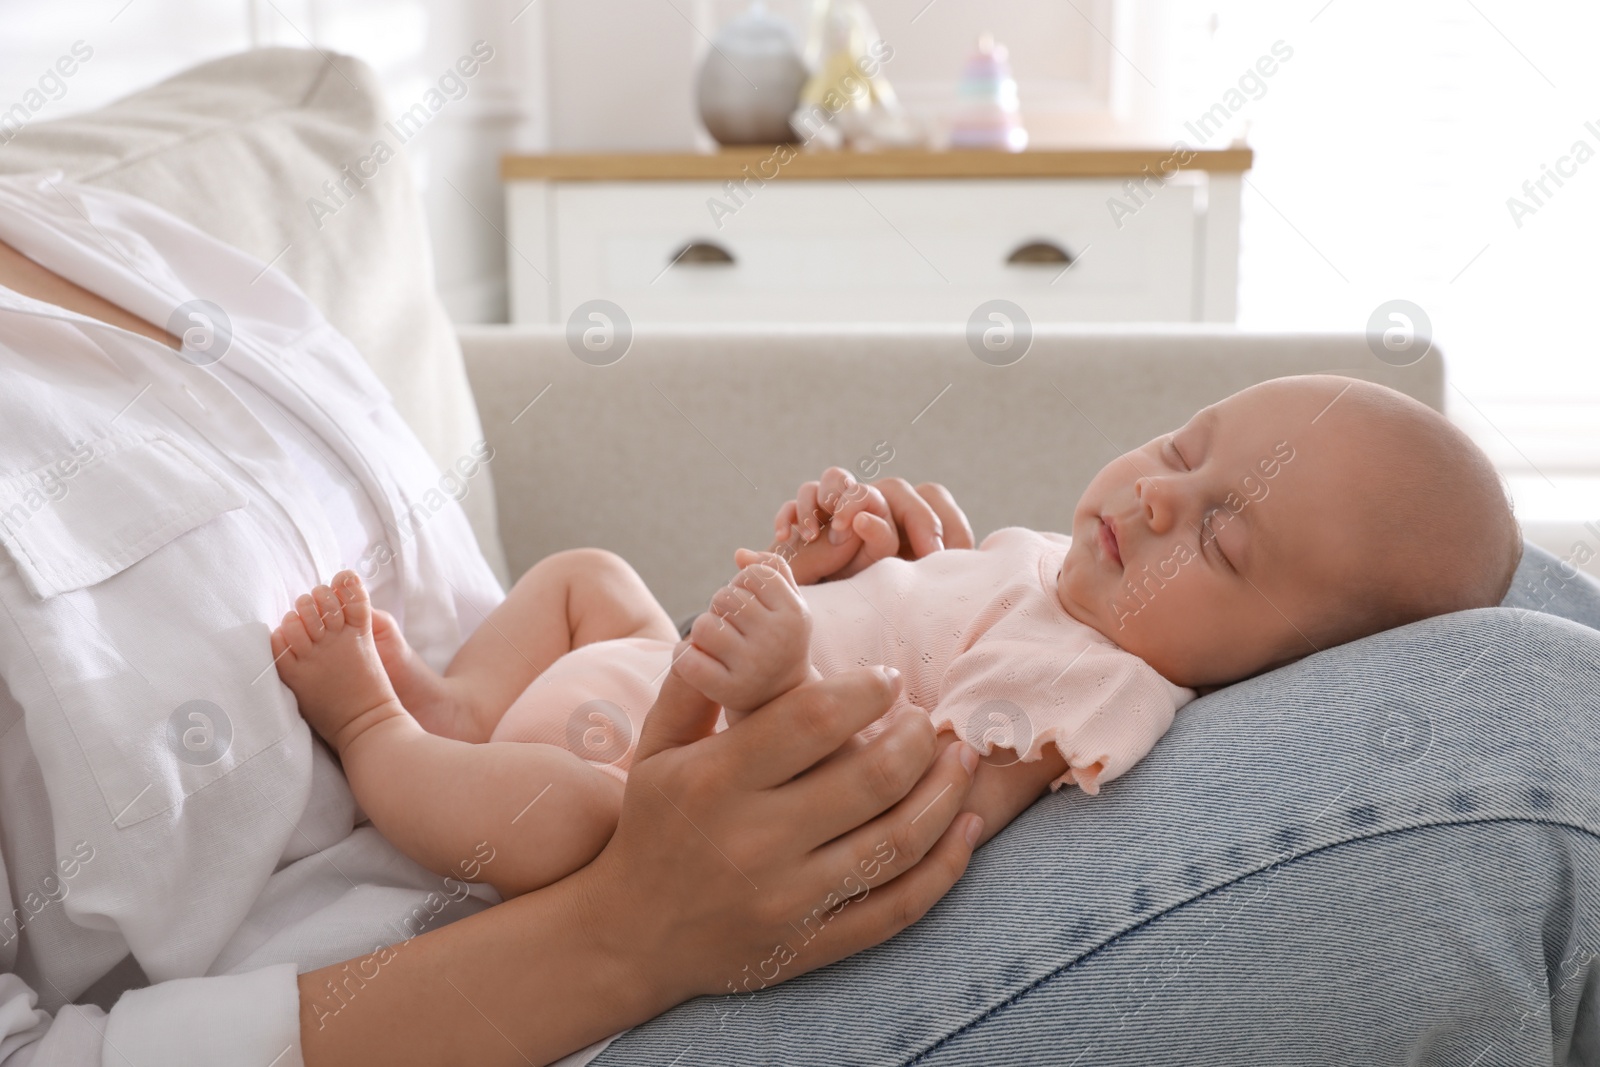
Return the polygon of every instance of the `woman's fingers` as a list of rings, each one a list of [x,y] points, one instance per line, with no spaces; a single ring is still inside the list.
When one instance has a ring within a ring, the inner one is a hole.
[[[782,980],[881,941],[924,914],[961,874],[971,850],[965,816],[951,826],[970,788],[971,775],[954,752],[929,769],[931,723],[914,710],[898,717],[904,723],[862,745],[851,737],[885,712],[900,690],[899,676],[879,667],[849,672],[792,689],[721,733],[708,736],[718,709],[672,671],[644,723],[615,833],[598,859],[572,877],[583,884],[581,922],[618,954],[635,953],[637,944],[656,945],[642,979],[688,995],[721,992],[749,961],[773,958],[775,944],[793,960],[767,981]],[[824,765],[865,783],[854,792],[820,798],[811,767],[844,744],[848,750]],[[828,938],[813,937],[826,924]]]
[[[964,875],[971,858],[983,821],[969,813],[951,822],[915,865],[892,874],[888,882],[880,882],[864,893],[834,903],[834,909],[823,912],[831,917],[829,938],[807,937],[803,946],[797,945],[797,974],[824,966],[898,934],[921,919]],[[857,861],[870,867],[873,860],[871,853]],[[809,936],[814,921],[800,927]],[[900,855],[895,860],[901,863],[907,857]]]
[[[921,483],[915,487],[915,491],[939,516],[942,542],[945,548],[968,549],[975,547],[975,541],[972,529],[964,513],[948,490],[940,483]]]
[[[920,918],[960,877],[984,828],[980,816],[961,813],[977,764],[975,752],[965,745],[950,745],[913,790],[887,813],[814,851],[813,860],[821,870],[847,872],[854,885],[843,885],[840,896],[851,898],[833,913],[836,920],[850,919],[838,926],[839,940],[853,942],[860,938],[875,942],[893,935]]]
[[[685,746],[711,735],[721,710],[719,706],[694,688],[674,671],[669,671],[640,731],[640,739],[635,751],[634,767],[660,752]],[[675,661],[690,650],[689,642],[683,641],[675,648]]]
[[[876,819],[858,826],[815,850],[815,855],[824,865],[843,866],[858,864],[863,857],[875,856],[884,870],[871,884],[878,885],[915,866],[934,845],[963,808],[978,767],[977,753],[970,746],[955,744],[946,747],[926,773],[905,796]]]
[[[940,749],[931,719],[921,710],[902,705],[883,722],[881,731],[863,743],[851,745],[797,779],[790,791],[790,801],[813,813],[806,847],[816,847],[848,832],[904,800],[925,781]],[[965,796],[968,775],[963,775],[960,793]]]
[[[774,699],[735,728],[716,735],[710,742],[720,753],[729,774],[734,776],[742,788],[763,789],[786,783],[834,752],[851,736],[886,713],[901,689],[900,674],[887,668],[873,667],[842,672],[820,681],[808,682]],[[913,750],[900,751],[894,758],[912,765],[911,782],[925,769],[931,757],[931,748],[920,756]],[[852,825],[859,825],[884,807],[856,812]]]

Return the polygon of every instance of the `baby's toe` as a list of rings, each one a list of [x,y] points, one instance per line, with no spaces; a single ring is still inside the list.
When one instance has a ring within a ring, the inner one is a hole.
[[[739,641],[740,635],[727,619],[711,612],[706,612],[697,617],[690,629],[689,640],[696,646],[721,659],[725,659],[727,655]]]
[[[333,586],[343,607],[343,622],[361,632],[367,632],[372,628],[373,612],[369,596],[359,576],[353,571],[345,570],[336,575],[333,581]]]
[[[786,585],[792,588],[796,585],[792,570],[786,557],[783,553],[771,551],[750,553],[750,557],[744,566],[750,569],[760,568],[772,574],[762,573],[766,581],[780,580]]]
[[[755,601],[754,596],[747,591],[730,586],[719,589],[712,597],[708,614],[736,630],[742,632],[745,626],[740,616],[749,609]]]
[[[320,610],[311,594],[302,594],[295,602],[295,609],[303,623],[306,632],[312,641],[318,640],[326,633]]]
[[[747,590],[760,605],[772,611],[787,610],[802,602],[798,594],[785,576],[788,571],[787,565],[781,572],[763,562],[745,568],[736,579],[742,589]]]
[[[329,634],[337,634],[343,630],[345,623],[343,606],[331,588],[325,585],[319,585],[313,591],[312,595],[318,609],[320,617]]]
[[[713,701],[726,706],[732,681],[731,672],[722,662],[702,649],[691,643],[685,645],[674,659],[671,669],[692,687]]]
[[[306,629],[301,615],[294,611],[290,611],[284,616],[280,628],[281,635],[290,650],[297,656],[306,656],[312,651],[313,643]]]

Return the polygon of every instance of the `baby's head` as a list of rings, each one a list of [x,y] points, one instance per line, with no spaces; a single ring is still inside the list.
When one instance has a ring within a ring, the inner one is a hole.
[[[1072,545],[1058,579],[1057,593],[1066,611],[1143,659],[1176,684],[1197,688],[1228,684],[1332,646],[1426,617],[1499,603],[1510,584],[1523,544],[1505,492],[1488,458],[1461,431],[1429,407],[1387,387],[1328,374],[1272,379],[1197,412],[1184,426],[1112,461],[1096,475],[1074,508]]]

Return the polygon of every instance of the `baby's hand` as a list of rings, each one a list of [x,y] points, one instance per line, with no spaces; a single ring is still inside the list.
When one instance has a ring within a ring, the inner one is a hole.
[[[688,683],[724,707],[731,722],[814,676],[810,662],[811,616],[787,563],[777,554],[739,550],[740,572],[712,598],[710,610],[696,618],[689,635],[689,644],[675,661],[674,670]]]
[[[873,544],[898,544],[889,504],[877,488],[863,483],[841,467],[829,468],[819,480],[802,484],[795,499],[786,503],[775,516],[775,539],[771,550],[787,558],[798,584],[809,585],[837,575],[855,559],[870,538]],[[883,554],[893,554],[894,548],[887,548]]]

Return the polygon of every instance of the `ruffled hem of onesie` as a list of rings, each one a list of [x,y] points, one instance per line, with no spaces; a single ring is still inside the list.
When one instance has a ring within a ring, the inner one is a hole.
[[[1071,734],[1063,728],[1052,726],[1044,729],[1032,739],[1025,751],[1019,754],[1018,762],[1028,763],[1041,760],[1044,744],[1053,744],[1068,762],[1068,769],[1051,783],[1050,790],[1054,792],[1069,784],[1076,785],[1089,795],[1097,795],[1106,780],[1104,776],[1110,759],[1110,753],[1084,751],[1071,744]],[[937,731],[951,731],[967,740],[984,756],[990,755],[997,746],[993,741],[983,739],[975,740],[968,738],[954,718],[947,713],[942,714],[934,713],[931,718]]]

